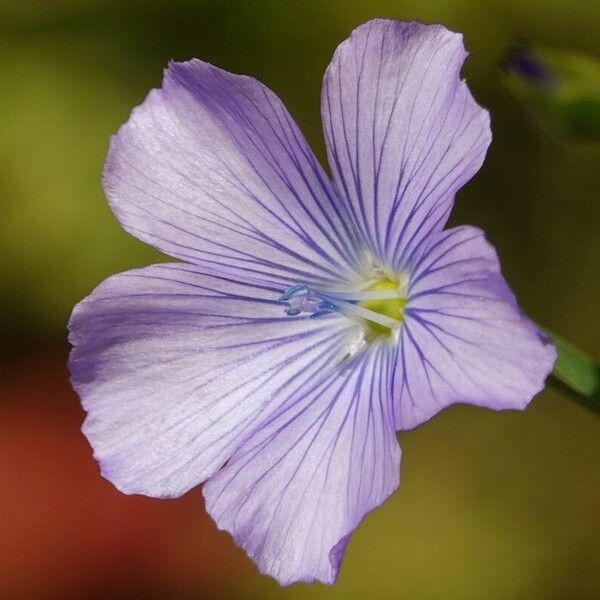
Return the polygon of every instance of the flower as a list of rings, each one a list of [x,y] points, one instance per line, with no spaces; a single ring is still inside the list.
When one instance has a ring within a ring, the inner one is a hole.
[[[161,89],[153,90],[112,140],[104,173],[104,188],[114,214],[128,232],[185,263],[160,264],[110,277],[75,307],[70,323],[72,381],[88,414],[83,426],[104,476],[125,493],[175,497],[202,483],[207,510],[221,529],[230,532],[262,570],[284,584],[300,581],[334,582],[350,535],[367,512],[382,504],[398,486],[400,454],[395,431],[416,427],[450,404],[461,402],[497,409],[522,409],[541,388],[555,358],[555,350],[520,311],[501,274],[496,254],[479,229],[467,226],[444,229],[456,191],[478,171],[491,138],[488,113],[476,104],[459,74],[466,55],[461,36],[436,25],[375,20],[358,27],[336,51],[323,79],[322,114],[332,181],[328,178],[280,100],[252,77],[233,75],[198,60],[169,65]]]

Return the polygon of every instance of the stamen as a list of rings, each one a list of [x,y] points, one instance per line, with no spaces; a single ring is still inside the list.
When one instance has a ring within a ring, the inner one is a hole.
[[[309,288],[306,284],[294,284],[285,290],[278,301],[287,304],[285,311],[289,316],[294,316],[304,312],[310,313],[313,318],[335,311],[352,317],[356,317],[369,321],[387,329],[394,330],[401,324],[401,320],[390,317],[355,303],[377,300],[397,300],[402,298],[399,289],[393,289],[373,291],[323,292]]]
[[[375,323],[391,330],[396,329],[401,323],[401,321],[352,303],[348,302],[333,300],[332,303],[339,312],[351,316],[355,316]]]
[[[380,291],[360,291],[338,292],[326,292],[329,298],[347,301],[355,301],[359,302],[371,300],[388,300],[397,299],[402,297],[398,290],[382,290]]]
[[[295,316],[303,312],[312,313],[312,316],[317,316],[333,310],[329,303],[317,295],[314,291],[304,284],[294,284],[285,290],[278,300],[288,305],[284,312],[290,316]]]

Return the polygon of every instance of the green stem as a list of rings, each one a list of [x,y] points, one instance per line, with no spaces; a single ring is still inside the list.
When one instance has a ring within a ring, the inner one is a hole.
[[[550,336],[557,350],[557,358],[553,372],[547,380],[547,385],[558,391],[569,399],[574,401],[600,415],[600,366],[593,359],[553,332],[545,330],[546,334]]]

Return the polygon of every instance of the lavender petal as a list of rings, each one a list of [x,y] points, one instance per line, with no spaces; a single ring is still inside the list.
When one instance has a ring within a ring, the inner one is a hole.
[[[72,348],[69,363],[73,384],[87,413],[83,428],[105,477],[123,492],[162,497],[178,496],[208,478],[227,461],[256,423],[275,410],[306,381],[335,366],[352,341],[349,321],[335,314],[319,319],[285,316],[277,299],[282,291],[204,272],[200,267],[183,264],[161,264],[116,275],[106,280],[74,309],[69,325]]]
[[[228,530],[257,564],[261,572],[271,575],[284,586],[297,581],[334,583],[349,537],[366,513],[380,505],[399,485],[400,450],[395,437],[390,390],[390,354],[388,344],[376,344],[348,367],[317,378],[293,397],[275,414],[259,425],[221,471],[211,478],[203,487],[207,509],[221,529]]]
[[[322,96],[322,112],[329,162],[341,200],[370,251],[391,269],[402,269],[415,251],[433,235],[442,230],[452,207],[455,194],[480,168],[491,138],[488,113],[477,105],[459,74],[466,55],[461,36],[438,25],[427,25],[377,19],[361,25],[337,49],[325,75]]]
[[[132,112],[129,120],[112,139],[104,173],[104,188],[111,207],[123,227],[133,235],[172,256],[218,270],[223,265],[234,265],[288,284],[298,280],[319,283],[335,282],[354,272],[355,250],[331,184],[290,115],[274,93],[254,79],[229,73],[195,59],[184,63],[172,63],[166,71],[162,88],[151,91],[143,103]]]
[[[464,226],[443,231],[413,266],[404,321],[397,350],[397,365],[394,389],[397,411],[396,425],[400,429],[410,429],[429,419],[442,409],[454,403],[466,403],[494,409],[523,409],[542,388],[556,358],[556,351],[550,342],[519,309],[514,296],[502,276],[495,249],[485,240],[482,230],[472,227]]]

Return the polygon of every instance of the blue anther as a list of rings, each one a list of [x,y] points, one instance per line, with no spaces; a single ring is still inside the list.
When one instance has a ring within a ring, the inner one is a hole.
[[[334,310],[334,306],[328,301],[322,298],[307,285],[299,283],[291,286],[284,291],[278,300],[287,305],[285,313],[290,316],[295,316],[302,313],[309,313],[315,317],[330,313]]]
[[[280,302],[284,302],[295,296],[303,294],[310,292],[310,288],[304,284],[299,283],[291,286],[285,290],[279,299]]]
[[[311,316],[311,318],[314,318],[334,312],[337,309],[334,305],[327,301],[323,300],[321,305]]]

